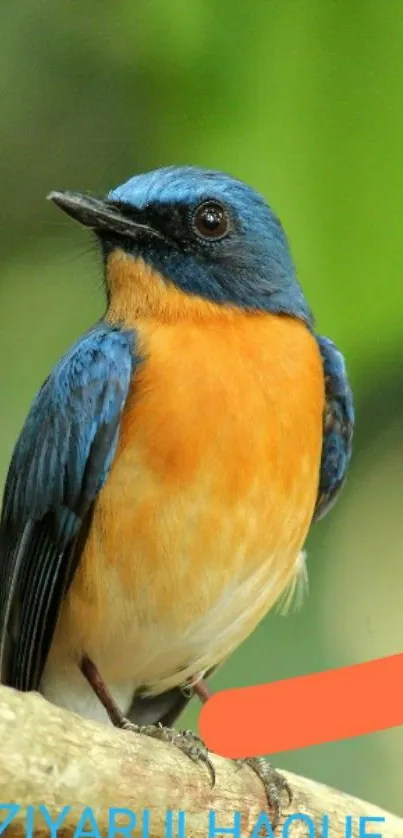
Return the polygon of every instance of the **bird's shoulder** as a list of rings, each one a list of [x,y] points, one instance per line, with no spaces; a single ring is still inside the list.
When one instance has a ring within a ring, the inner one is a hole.
[[[120,413],[128,392],[135,362],[135,335],[131,332],[101,322],[77,340],[67,351],[46,378],[32,403],[13,452],[6,482],[2,520],[20,528],[28,519],[38,519],[50,509],[68,503],[69,497],[73,505],[87,466],[88,456],[99,430],[112,424],[116,413]]]

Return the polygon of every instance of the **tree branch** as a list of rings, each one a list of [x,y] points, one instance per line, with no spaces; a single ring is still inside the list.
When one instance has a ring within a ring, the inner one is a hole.
[[[0,800],[4,803],[19,803],[21,808],[6,831],[7,838],[30,834],[27,828],[27,806],[46,806],[51,818],[56,821],[64,806],[70,806],[57,833],[58,838],[73,836],[85,807],[91,807],[100,835],[115,836],[112,825],[128,825],[130,816],[110,812],[114,806],[135,812],[137,819],[136,834],[140,835],[143,821],[143,838],[161,838],[165,835],[167,811],[174,811],[173,838],[178,836],[178,810],[185,812],[182,822],[186,827],[182,838],[209,838],[209,811],[213,810],[217,828],[234,826],[234,812],[241,812],[241,836],[250,835],[266,805],[262,785],[250,768],[239,769],[231,762],[219,757],[213,757],[217,775],[215,788],[211,788],[208,771],[201,765],[196,765],[172,746],[141,736],[92,723],[50,704],[36,693],[24,694],[0,686]],[[315,824],[315,838],[346,838],[346,816],[354,816],[351,837],[379,832],[386,838],[403,838],[403,820],[376,807],[309,780],[285,772],[295,794],[291,812],[308,814]],[[306,823],[296,821],[288,830],[288,838],[305,838],[310,834]],[[34,836],[48,836],[51,830],[36,808]],[[385,823],[369,825],[359,833],[359,816],[385,818]],[[89,819],[80,822],[84,834],[93,834],[94,824]],[[329,815],[328,834],[322,828],[322,816]],[[149,808],[149,832],[145,831],[145,812]],[[130,830],[126,833],[116,831],[116,836],[132,834]],[[281,824],[275,834],[282,835]],[[214,835],[210,822],[210,838]],[[285,811],[284,820],[291,813]],[[267,828],[260,834],[267,835]]]

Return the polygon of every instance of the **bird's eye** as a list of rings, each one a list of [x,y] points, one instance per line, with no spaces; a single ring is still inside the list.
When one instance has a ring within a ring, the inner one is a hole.
[[[223,205],[214,201],[206,201],[197,207],[194,213],[192,221],[194,230],[198,236],[205,239],[216,240],[223,238],[229,232],[230,226],[230,221],[228,213]]]

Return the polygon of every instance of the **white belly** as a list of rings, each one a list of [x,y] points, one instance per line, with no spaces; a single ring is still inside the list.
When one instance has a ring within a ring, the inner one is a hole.
[[[69,666],[62,670],[53,664],[46,667],[40,686],[40,691],[44,698],[54,704],[95,722],[111,724],[105,709],[75,662],[71,662]],[[107,687],[112,697],[124,716],[128,713],[136,687],[133,679],[118,685],[107,683]]]
[[[193,624],[186,634],[169,634],[157,626],[142,628],[131,619],[118,659],[124,672],[134,672],[133,677],[116,682],[106,678],[105,683],[116,704],[125,716],[129,711],[136,689],[147,685],[146,693],[157,694],[190,681],[196,681],[215,665],[221,663],[231,649],[239,645],[240,637],[246,637],[266,612],[277,589],[275,576],[268,580],[264,568],[239,585],[234,584],[207,614]],[[95,693],[82,674],[76,661],[68,658],[61,663],[56,654],[51,654],[45,669],[39,690],[48,701],[93,721],[110,724],[109,717]],[[301,552],[298,556],[288,585],[287,608],[302,593],[306,578],[305,554]],[[104,668],[109,669],[111,650],[105,647],[93,656],[102,676]],[[245,606],[244,610],[239,608],[241,601]],[[120,617],[124,616],[124,609],[120,613]],[[110,636],[113,645],[113,631]]]

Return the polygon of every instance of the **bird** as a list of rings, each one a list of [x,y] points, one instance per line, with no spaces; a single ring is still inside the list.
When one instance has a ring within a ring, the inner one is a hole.
[[[62,357],[38,391],[16,443],[6,477],[0,521],[0,682],[21,691],[38,691],[49,701],[92,720],[164,739],[211,768],[207,750],[197,735],[173,727],[193,694],[208,700],[210,676],[246,639],[284,594],[298,586],[305,569],[304,545],[312,524],[326,515],[343,489],[350,463],[354,425],[354,404],[344,356],[333,341],[319,334],[296,271],[288,239],[278,216],[258,191],[230,174],[197,167],[173,165],[136,175],[101,198],[85,192],[53,191],[48,197],[56,206],[95,235],[104,275],[105,313]],[[283,792],[292,793],[284,778],[268,762],[250,759],[249,763],[263,780],[273,812],[279,817]]]

